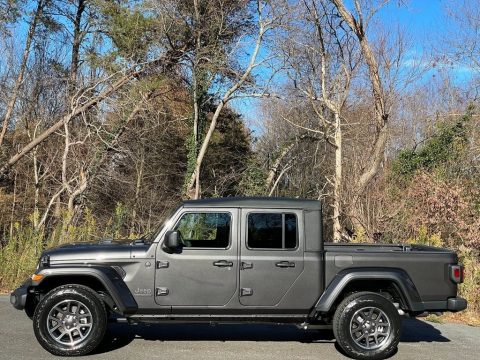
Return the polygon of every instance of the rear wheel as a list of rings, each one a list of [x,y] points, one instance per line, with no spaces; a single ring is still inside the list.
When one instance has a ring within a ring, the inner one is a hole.
[[[359,292],[351,295],[345,298],[339,305],[335,313],[333,321],[333,327],[335,338],[342,349],[350,356],[356,359],[383,359],[389,357],[395,352],[399,342],[400,336],[401,321],[397,310],[391,301],[378,294],[369,292]]]
[[[64,285],[50,291],[40,302],[35,311],[33,318],[33,325],[35,334],[38,341],[46,350],[55,355],[66,356],[75,356],[88,354],[96,348],[103,339],[107,324],[107,314],[104,303],[92,289],[79,285]]]

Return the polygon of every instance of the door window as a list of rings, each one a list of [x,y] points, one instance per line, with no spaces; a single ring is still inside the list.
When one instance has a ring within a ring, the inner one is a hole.
[[[253,249],[295,249],[297,246],[297,219],[295,214],[283,213],[250,213],[248,216],[248,230],[247,247]]]
[[[179,234],[186,248],[228,248],[230,243],[230,238],[231,216],[229,213],[220,213],[201,212],[197,213],[185,213],[178,222],[175,229]]]

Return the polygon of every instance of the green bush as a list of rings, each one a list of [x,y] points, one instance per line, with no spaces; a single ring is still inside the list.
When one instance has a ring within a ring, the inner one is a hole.
[[[394,178],[400,178],[406,180],[410,180],[413,175],[419,170],[429,171],[436,170],[440,172],[447,170],[452,171],[449,168],[455,161],[461,157],[466,147],[468,140],[466,128],[472,117],[474,108],[469,106],[465,115],[453,122],[445,121],[438,124],[436,133],[425,141],[420,148],[408,149],[402,150],[398,155],[392,165],[392,170]]]

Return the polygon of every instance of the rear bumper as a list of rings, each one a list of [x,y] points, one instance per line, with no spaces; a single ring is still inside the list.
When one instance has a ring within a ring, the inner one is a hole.
[[[467,301],[460,297],[451,297],[444,301],[432,301],[424,302],[420,303],[419,310],[423,311],[432,312],[446,312],[444,311],[456,312],[464,310],[467,308]]]
[[[449,298],[447,301],[447,307],[449,311],[456,312],[464,310],[467,308],[467,303],[466,299],[460,297],[456,297],[454,298]]]
[[[14,290],[10,295],[10,302],[14,308],[18,309],[19,310],[24,310],[27,302],[29,286],[29,282],[26,282],[21,286]]]

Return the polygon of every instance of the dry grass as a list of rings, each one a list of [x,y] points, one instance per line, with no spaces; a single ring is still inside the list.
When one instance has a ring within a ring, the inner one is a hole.
[[[444,321],[448,322],[466,324],[472,326],[480,327],[480,314],[471,312],[467,310],[467,311],[456,313],[447,313],[445,314],[440,318]]]
[[[63,223],[69,224],[68,218],[68,214],[65,214],[64,221],[59,223],[52,233],[47,237],[42,229],[37,231],[32,225],[33,222],[23,225],[19,223],[15,223],[11,237],[6,241],[6,245],[0,249],[0,289],[12,289],[21,284],[29,276],[33,273],[36,267],[41,253],[43,249],[52,247],[74,241],[76,242],[90,240],[93,232],[95,223],[87,217],[85,221],[80,225],[76,226],[73,225],[63,226]]]

